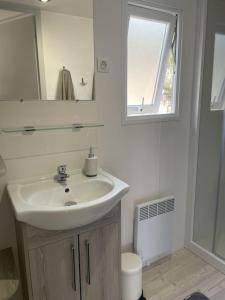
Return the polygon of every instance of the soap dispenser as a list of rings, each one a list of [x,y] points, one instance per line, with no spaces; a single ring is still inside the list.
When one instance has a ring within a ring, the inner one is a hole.
[[[97,167],[98,159],[93,152],[93,148],[91,146],[90,148],[89,154],[88,156],[85,160],[84,170],[84,174],[89,177],[92,177],[97,176]]]

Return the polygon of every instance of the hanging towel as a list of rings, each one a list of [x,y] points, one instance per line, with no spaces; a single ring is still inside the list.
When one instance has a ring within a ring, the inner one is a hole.
[[[63,68],[63,69],[60,73],[58,86],[57,99],[62,100],[75,100],[74,88],[70,71],[65,68]]]

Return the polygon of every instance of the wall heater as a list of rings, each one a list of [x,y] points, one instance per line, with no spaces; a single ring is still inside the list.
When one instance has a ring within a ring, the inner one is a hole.
[[[138,205],[137,204],[135,212],[134,237],[134,245],[135,251],[141,258],[144,266],[148,266],[153,262],[165,256],[170,254],[172,252],[173,238],[173,232],[175,205],[175,197],[166,197]]]

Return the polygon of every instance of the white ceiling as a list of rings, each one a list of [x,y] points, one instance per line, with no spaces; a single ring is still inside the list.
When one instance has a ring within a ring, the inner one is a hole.
[[[17,6],[22,5],[26,5],[32,7],[39,8],[50,11],[67,14],[84,17],[91,18],[93,17],[93,0],[52,0],[49,2],[44,4],[37,0],[4,0],[2,2],[7,3],[15,3]]]
[[[20,12],[12,11],[11,11],[0,9],[0,21],[1,21],[15,17],[21,15],[21,14]]]

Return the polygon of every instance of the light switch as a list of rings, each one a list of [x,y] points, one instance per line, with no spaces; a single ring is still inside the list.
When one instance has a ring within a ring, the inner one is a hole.
[[[97,61],[97,68],[98,72],[104,73],[108,73],[110,72],[110,68],[108,59],[102,58],[98,58]]]

